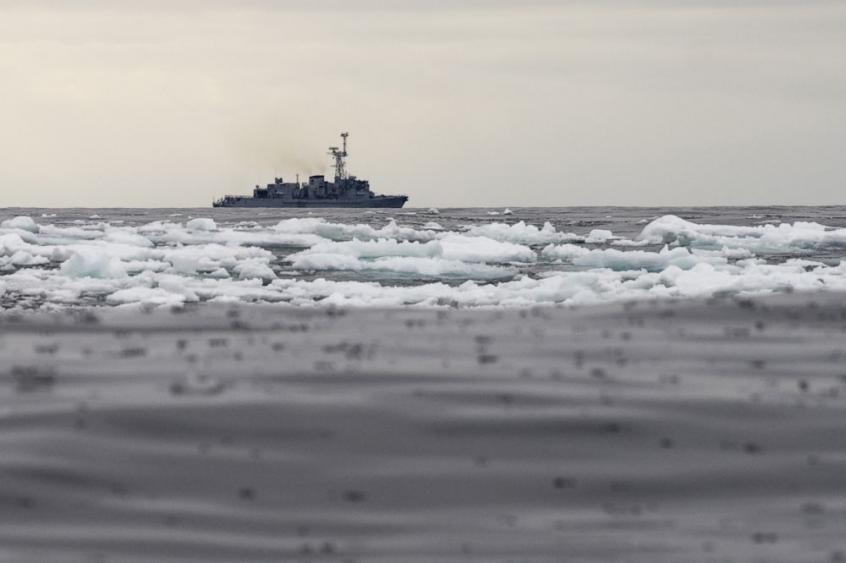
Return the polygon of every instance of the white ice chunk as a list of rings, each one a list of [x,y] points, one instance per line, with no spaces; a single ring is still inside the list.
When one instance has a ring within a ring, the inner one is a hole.
[[[694,253],[686,248],[680,247],[669,249],[666,245],[660,252],[634,251],[622,251],[615,249],[597,249],[591,250],[572,245],[550,246],[541,251],[545,258],[566,260],[574,265],[593,268],[607,268],[618,271],[639,270],[660,271],[672,266],[682,269],[690,269],[700,263],[724,264],[728,261],[720,253]]]
[[[612,231],[599,229],[591,230],[587,237],[585,238],[585,242],[589,244],[600,244],[605,243],[609,241],[614,238]]]
[[[549,244],[541,252],[541,254],[544,258],[552,260],[556,259],[570,261],[576,258],[590,254],[590,250],[581,246],[570,244],[558,245],[558,246]]]
[[[510,269],[476,263],[470,263],[436,257],[404,256],[384,256],[369,260],[341,254],[314,253],[305,255],[296,256],[293,260],[294,267],[305,270],[385,271],[424,277],[439,277],[489,279],[497,279],[513,277],[513,273]]]
[[[497,241],[483,237],[474,237],[449,233],[438,240],[424,243],[384,239],[364,241],[355,239],[351,241],[339,242],[329,241],[318,244],[308,249],[292,255],[287,258],[298,268],[318,269],[317,264],[332,265],[332,269],[360,269],[360,266],[351,266],[361,259],[376,260],[389,257],[411,257],[437,259],[452,261],[476,263],[534,262],[536,258],[535,252],[526,246]],[[319,255],[323,257],[317,262],[310,258]],[[338,256],[339,260],[331,261],[330,256]],[[352,258],[356,261],[345,259]]]
[[[756,253],[771,252],[809,252],[822,247],[846,247],[846,229],[830,229],[818,223],[810,222],[802,222],[745,226],[701,224],[690,222],[673,215],[668,215],[656,219],[644,227],[638,239],[654,243],[667,243],[685,246],[709,248],[746,248]]]
[[[119,244],[151,248],[155,245],[151,240],[128,229],[120,229],[110,228],[105,231],[105,235],[102,240],[107,242]]]
[[[468,236],[457,234],[447,234],[438,240],[442,250],[441,254],[444,258],[472,262],[492,262],[496,263],[511,262],[535,262],[537,257],[534,251],[524,245],[494,240],[486,237]]]
[[[209,218],[198,218],[190,220],[186,223],[186,228],[190,230],[199,231],[213,231],[217,229],[217,226],[214,220]]]
[[[120,259],[101,252],[94,248],[76,248],[70,258],[62,264],[60,270],[65,276],[79,278],[83,277],[100,278],[118,278],[127,276],[126,269]]]
[[[581,241],[582,237],[574,234],[558,232],[551,223],[545,222],[541,228],[521,221],[511,225],[504,223],[491,223],[468,228],[467,234],[481,236],[500,241],[532,245],[547,244],[557,242],[572,242]]]
[[[39,233],[39,228],[36,222],[30,216],[18,216],[1,222],[0,223],[0,227],[8,229],[17,229],[34,233]]]
[[[323,238],[339,241],[355,239],[361,240],[387,238],[391,239],[427,241],[435,238],[435,233],[431,231],[419,231],[409,227],[401,227],[392,219],[383,227],[377,228],[364,224],[351,225],[328,222],[320,218],[295,218],[280,221],[274,229],[280,233],[297,234],[301,235],[308,234],[317,235]]]
[[[21,250],[14,253],[10,259],[10,263],[16,266],[28,266],[49,264],[50,260],[42,256],[34,256],[27,252]]]
[[[238,264],[234,269],[241,280],[254,279],[260,279],[264,281],[271,281],[277,277],[273,270],[265,263],[257,260],[252,260]]]
[[[139,286],[121,290],[114,292],[106,298],[108,303],[115,305],[136,304],[147,306],[178,306],[183,304],[188,300],[184,294],[171,292],[161,288],[151,288]]]
[[[29,249],[29,244],[24,241],[18,233],[8,233],[6,234],[0,235],[0,255],[11,255],[19,251]]]

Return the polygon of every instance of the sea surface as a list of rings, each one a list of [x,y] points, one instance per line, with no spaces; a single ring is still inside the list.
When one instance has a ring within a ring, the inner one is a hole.
[[[846,207],[754,208],[417,209],[384,211],[9,209],[0,210],[0,563],[324,562],[329,563],[833,563],[846,561],[846,353]]]

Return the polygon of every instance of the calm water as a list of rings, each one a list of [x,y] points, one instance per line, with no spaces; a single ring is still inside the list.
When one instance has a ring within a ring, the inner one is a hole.
[[[512,215],[501,215],[505,208],[438,208],[436,217],[432,209],[409,208],[384,210],[338,209],[302,209],[162,208],[77,209],[13,208],[0,209],[0,217],[5,218],[20,215],[28,215],[38,219],[44,214],[56,214],[50,221],[57,224],[71,224],[77,220],[88,221],[94,214],[109,222],[120,221],[137,226],[154,221],[173,221],[196,217],[210,217],[222,224],[235,224],[252,221],[265,225],[272,225],[283,219],[308,216],[325,218],[329,221],[348,224],[382,222],[392,218],[412,226],[421,226],[434,218],[450,231],[467,224],[483,224],[498,220],[512,222],[523,220],[533,224],[542,224],[546,221],[563,230],[579,232],[595,228],[609,229],[623,236],[633,236],[640,231],[640,222],[671,214],[699,223],[739,225],[754,225],[770,222],[812,221],[835,227],[846,227],[846,206],[734,206],[729,207],[572,207],[510,208]]]
[[[0,559],[3,563],[104,562],[561,563],[765,562],[814,563],[845,561],[846,524],[846,371],[846,265],[846,207],[826,208],[626,209],[488,209],[286,212],[275,210],[1,210],[0,219],[0,342]]]
[[[831,295],[754,300],[678,301],[514,310],[324,309],[230,304],[148,312],[116,309],[0,314],[0,562],[206,562],[511,563],[841,562],[846,516],[846,461],[843,302]]]

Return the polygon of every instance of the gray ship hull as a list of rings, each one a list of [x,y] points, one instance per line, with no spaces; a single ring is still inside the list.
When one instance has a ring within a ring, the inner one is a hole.
[[[227,195],[213,203],[213,207],[256,208],[402,208],[408,200],[407,195],[378,195],[371,190],[369,181],[361,179],[347,173],[345,158],[348,156],[347,147],[347,139],[350,133],[342,133],[343,148],[329,147],[330,155],[334,158],[335,182],[327,181],[324,175],[310,175],[307,183],[301,183],[298,176],[296,182],[285,182],[280,176],[264,187],[257,185],[251,195]]]
[[[402,208],[407,201],[407,196],[383,196],[365,199],[351,200],[336,199],[314,200],[286,200],[271,198],[256,198],[246,197],[215,202],[213,207],[262,208]]]

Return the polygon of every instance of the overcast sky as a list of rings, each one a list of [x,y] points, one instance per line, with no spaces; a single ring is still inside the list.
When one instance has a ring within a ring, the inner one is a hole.
[[[342,130],[350,130],[350,171],[370,180],[376,192],[410,194],[412,206],[825,204],[846,201],[846,1],[595,0],[591,1],[421,0],[322,0],[0,1],[0,206],[204,206],[225,193],[244,193],[274,177],[330,171],[326,149]]]

